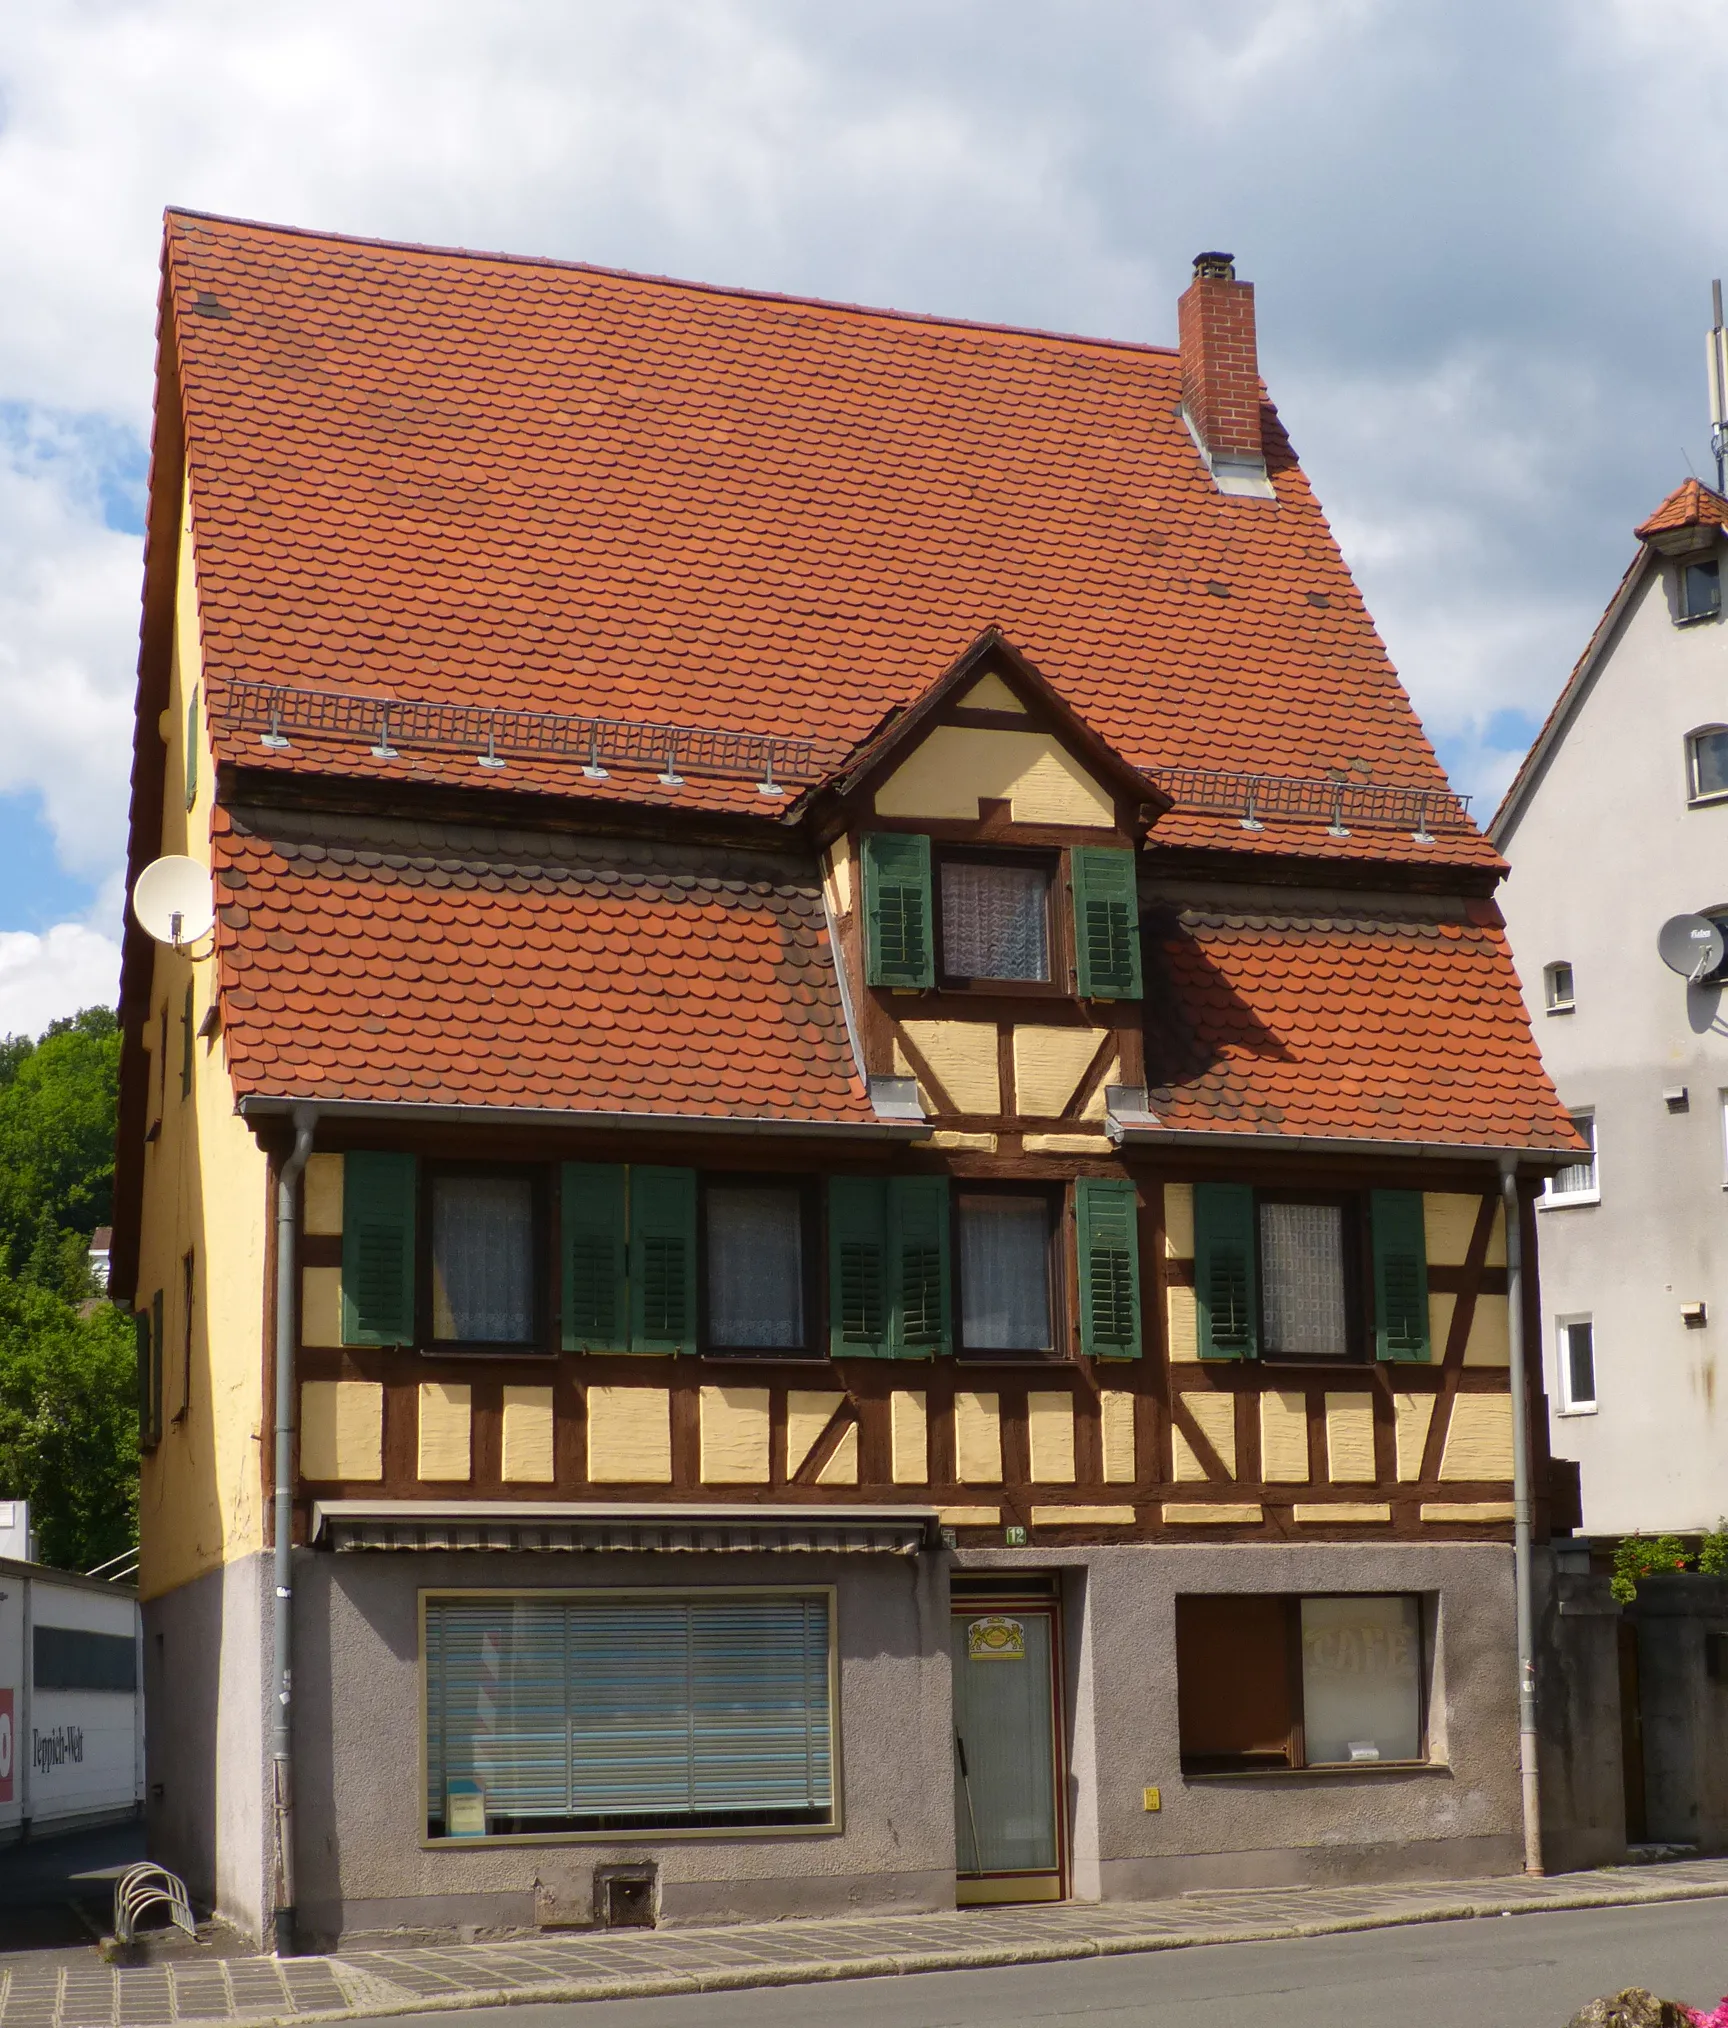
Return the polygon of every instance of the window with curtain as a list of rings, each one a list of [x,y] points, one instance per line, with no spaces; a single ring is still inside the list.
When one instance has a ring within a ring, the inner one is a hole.
[[[1342,1359],[1350,1355],[1343,1209],[1337,1204],[1262,1201],[1258,1207],[1264,1357]]]
[[[424,1643],[428,1836],[454,1838],[566,1832],[774,1828],[832,1824],[835,1810],[829,1595],[784,1592],[752,1595],[518,1595],[426,1597]]]
[[[954,858],[941,861],[940,878],[943,967],[952,978],[1042,982],[1050,978],[1048,917],[1049,871],[1044,865]]]
[[[806,1347],[804,1190],[797,1184],[710,1183],[705,1192],[707,1339],[714,1350],[802,1350]]]
[[[961,1346],[965,1352],[1050,1353],[1055,1345],[1051,1259],[1054,1204],[1047,1193],[999,1191],[961,1192],[958,1197]]]
[[[528,1344],[535,1340],[535,1194],[532,1180],[525,1176],[435,1174],[431,1185],[433,1338],[441,1343]]]

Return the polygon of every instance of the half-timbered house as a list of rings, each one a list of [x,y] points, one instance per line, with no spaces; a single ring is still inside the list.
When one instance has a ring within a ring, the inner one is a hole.
[[[132,820],[132,867],[182,854],[210,870],[214,932],[180,945],[127,928],[121,1157],[111,1289],[139,1318],[152,1839],[236,1920],[279,1936],[906,1909],[1326,1877],[1503,1870],[1519,1863],[1508,1202],[1533,1286],[1531,1195],[1577,1144],[1534,1051],[1492,893],[1502,867],[1448,787],[1258,380],[1251,290],[1221,255],[1197,262],[1176,350],[963,324],[526,261],[360,242],[179,213],[167,220]],[[1536,1532],[1550,1525],[1539,1376],[1530,1377]]]

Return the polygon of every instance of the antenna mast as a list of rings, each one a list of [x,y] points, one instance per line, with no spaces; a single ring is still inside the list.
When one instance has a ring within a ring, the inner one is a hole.
[[[1712,282],[1713,323],[1708,342],[1708,372],[1712,427],[1711,442],[1716,465],[1717,493],[1724,493],[1725,463],[1728,459],[1728,390],[1725,386],[1725,343],[1722,282],[1718,279]]]

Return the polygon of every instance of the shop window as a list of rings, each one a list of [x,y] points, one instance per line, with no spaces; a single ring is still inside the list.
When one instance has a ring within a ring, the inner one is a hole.
[[[1561,1168],[1548,1178],[1541,1203],[1545,1207],[1556,1205],[1595,1203],[1600,1202],[1600,1186],[1594,1110],[1580,1110],[1569,1115],[1571,1123],[1588,1145],[1588,1151],[1579,1159]]]
[[[1420,1601],[1405,1595],[1233,1595],[1180,1597],[1176,1602],[1179,1733],[1184,1774],[1421,1763],[1426,1757]]]
[[[1557,1319],[1557,1346],[1561,1413],[1594,1413],[1597,1406],[1593,1321],[1588,1315]]]
[[[704,1250],[705,1348],[715,1352],[802,1352],[808,1347],[810,1302],[805,1190],[801,1184],[757,1181],[708,1181],[704,1193]]]
[[[449,1173],[434,1173],[431,1186],[431,1324],[434,1343],[482,1346],[526,1346],[536,1341],[536,1193],[533,1178],[526,1174]]]
[[[979,1354],[1049,1355],[1057,1346],[1054,1258],[1058,1200],[1048,1190],[962,1190],[958,1194],[960,1344],[963,1352]]]
[[[941,963],[944,977],[958,981],[1049,982],[1051,975],[1051,868],[1049,862],[945,855],[940,860]]]
[[[827,1829],[836,1824],[831,1594],[823,1592],[571,1595],[540,1593],[424,1597],[427,1834],[431,1839],[720,1831]]]

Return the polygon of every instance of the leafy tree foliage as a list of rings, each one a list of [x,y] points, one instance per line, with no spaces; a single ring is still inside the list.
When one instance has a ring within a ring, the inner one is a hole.
[[[119,1049],[116,1016],[102,1007],[53,1023],[40,1038],[0,1037],[0,1497],[28,1498],[43,1560],[63,1567],[91,1569],[137,1539],[137,1423],[134,1339],[130,1323],[101,1298],[89,1272],[88,1239],[111,1218]]]

